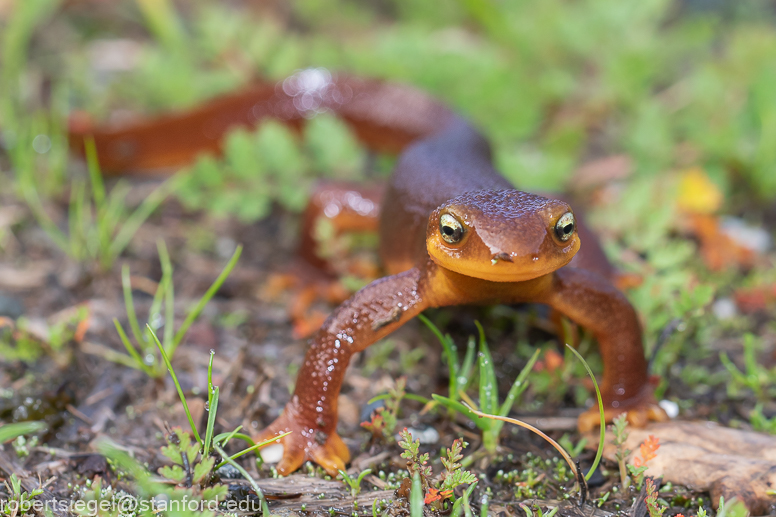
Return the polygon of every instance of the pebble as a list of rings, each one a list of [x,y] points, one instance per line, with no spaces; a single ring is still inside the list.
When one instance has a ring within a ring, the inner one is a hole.
[[[385,407],[385,399],[381,399],[373,402],[362,407],[360,415],[360,422],[367,422],[371,420],[372,415],[377,409],[381,407]]]
[[[227,464],[217,469],[216,474],[221,480],[228,479],[240,479],[244,476],[231,464]]]
[[[413,440],[420,440],[421,444],[437,444],[440,438],[439,432],[435,428],[431,427],[427,427],[425,428],[408,428],[407,430],[411,435]],[[397,441],[400,439],[397,434]]]
[[[728,320],[733,318],[738,315],[738,310],[735,301],[730,298],[721,298],[712,303],[712,313],[720,320]]]
[[[741,219],[732,217],[726,217],[722,219],[720,228],[722,232],[729,237],[739,245],[760,254],[764,253],[770,249],[772,244],[770,234],[763,228],[750,225]]]
[[[261,449],[261,456],[264,462],[270,464],[276,464],[282,459],[284,450],[284,446],[281,444],[272,444],[265,447]]]
[[[665,411],[669,418],[673,419],[677,417],[679,413],[679,408],[678,404],[672,401],[668,400],[662,400],[657,404]]]
[[[5,295],[0,293],[0,316],[16,319],[23,315],[25,311],[23,303],[17,298]]]
[[[217,239],[215,249],[216,247],[216,254],[220,257],[218,258],[227,259],[231,258],[235,251],[238,245],[236,241],[228,237],[221,237]]]

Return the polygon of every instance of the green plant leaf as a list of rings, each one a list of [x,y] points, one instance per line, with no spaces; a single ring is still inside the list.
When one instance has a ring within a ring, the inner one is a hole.
[[[480,409],[485,413],[494,413],[498,408],[498,384],[492,357],[489,350],[485,337],[484,330],[479,322],[475,322],[479,332],[479,401]]]
[[[43,422],[32,421],[30,422],[20,422],[7,424],[0,426],[0,444],[10,441],[24,435],[36,433],[47,429],[47,425]]]

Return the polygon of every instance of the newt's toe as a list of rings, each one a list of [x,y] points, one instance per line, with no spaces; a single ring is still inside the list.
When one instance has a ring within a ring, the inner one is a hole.
[[[330,476],[336,476],[339,470],[344,470],[346,462],[349,460],[349,452],[342,441],[337,435],[333,435],[329,442],[310,451],[311,459],[323,468]],[[332,443],[332,438],[336,437],[339,444]],[[341,447],[344,448],[344,456],[342,453]]]
[[[286,476],[291,474],[300,468],[304,462],[306,454],[304,448],[289,447],[289,444],[284,444],[283,457],[276,467],[278,474],[282,476]]]
[[[578,430],[582,433],[586,433],[591,431],[600,425],[600,417],[597,408],[595,412],[590,410],[586,411],[579,416],[578,421]]]
[[[312,430],[296,421],[294,408],[288,408],[283,414],[267,428],[259,433],[255,438],[257,442],[269,440],[278,435],[290,431],[291,433],[277,440],[283,447],[283,455],[276,467],[278,474],[285,476],[292,473],[302,466],[305,461],[311,460],[325,469],[328,474],[336,476],[339,470],[344,470],[346,465],[350,458],[349,450],[336,431],[327,433],[317,432],[315,438],[310,438]]]
[[[604,412],[605,420],[607,423],[611,422],[614,418],[623,413],[627,413],[628,422],[633,426],[639,428],[645,427],[650,421],[655,422],[663,422],[669,420],[667,413],[654,401],[645,402],[629,408],[606,408]],[[589,432],[600,426],[600,416],[598,407],[594,406],[579,416],[578,423],[578,428],[580,432]]]

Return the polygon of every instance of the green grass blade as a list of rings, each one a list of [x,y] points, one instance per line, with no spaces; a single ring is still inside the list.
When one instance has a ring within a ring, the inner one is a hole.
[[[554,447],[561,455],[570,467],[571,471],[577,474],[578,470],[570,455],[568,453],[560,444],[551,438],[545,433],[534,426],[520,420],[508,417],[503,417],[498,415],[486,414],[480,411],[471,410],[472,413],[484,419],[495,420],[512,423],[513,424],[526,429],[538,435]]]
[[[172,343],[173,338],[175,314],[174,311],[174,299],[173,270],[169,254],[164,241],[160,239],[157,243],[158,252],[162,269],[162,281],[165,291],[165,309],[163,345],[169,356],[173,357]]]
[[[205,436],[205,440],[203,446],[203,454],[208,455],[210,450],[214,429],[216,413],[217,412],[219,397],[219,387],[214,387],[211,396],[209,396],[207,412],[208,410],[208,418]]]
[[[232,439],[239,439],[247,443],[251,446],[256,445],[252,438],[248,435],[239,432],[237,431],[243,427],[239,426],[235,430],[227,433],[221,433],[213,438],[213,442],[224,446]]]
[[[186,35],[173,3],[169,0],[136,0],[148,28],[160,42],[166,47],[168,51],[183,51],[187,40]]]
[[[163,489],[161,485],[151,481],[151,475],[145,467],[119,447],[119,446],[106,438],[100,438],[95,445],[96,450],[101,454],[116,464],[120,469],[128,474],[141,488],[146,494],[156,492],[158,495]]]
[[[126,354],[118,352],[106,346],[95,343],[88,343],[88,347],[85,351],[90,354],[99,356],[106,360],[131,368],[146,372],[150,377],[153,374],[145,371],[133,358]]]
[[[249,447],[231,456],[231,459],[235,459],[240,457],[252,451],[257,451],[262,448],[292,433],[294,431],[289,431],[273,437],[264,441],[258,443],[254,443]],[[219,468],[227,463],[226,461],[223,461],[215,467]],[[215,444],[220,441],[216,438],[213,443]]]
[[[215,444],[213,446],[215,450],[219,453],[225,462],[231,465],[236,468],[245,479],[248,480],[254,491],[261,501],[264,502],[265,500],[263,493],[259,487],[256,483],[252,476],[249,475],[247,471],[228,455],[222,448]]]
[[[60,81],[53,84],[51,99],[51,111],[49,115],[50,124],[49,129],[51,144],[49,166],[50,170],[47,182],[51,187],[49,192],[60,192],[67,180],[67,170],[70,154],[69,150],[67,129],[68,123],[68,115],[70,111],[70,101],[72,97],[70,87],[66,81]]]
[[[747,381],[746,377],[729,358],[726,352],[722,351],[719,356],[720,361],[726,369],[733,379],[734,379],[740,383],[746,385]]]
[[[464,492],[463,497],[457,499],[453,506],[451,517],[460,517],[463,512],[465,508],[469,507],[468,503],[468,499],[471,495],[478,482],[473,482]],[[469,513],[472,510],[469,508]]]
[[[471,335],[467,343],[467,348],[463,363],[459,373],[457,391],[465,391],[468,387],[472,380],[472,371],[475,363],[476,353],[476,339]]]
[[[219,396],[219,387],[213,386],[212,377],[212,370],[214,355],[215,355],[213,351],[211,351],[208,367],[208,420],[206,430],[203,450],[202,452],[203,456],[209,455],[214,430],[216,411],[217,411]]]
[[[460,402],[451,399],[437,394],[432,394],[433,399],[443,406],[458,412],[472,420],[478,428],[484,431],[488,431],[492,426],[492,421],[478,416],[468,407]]]
[[[92,197],[94,201],[96,217],[97,231],[94,242],[89,244],[92,246],[92,255],[99,258],[102,266],[107,269],[112,263],[111,258],[107,256],[106,251],[108,248],[110,240],[110,219],[107,213],[106,194],[105,188],[100,169],[95,142],[91,136],[84,139],[85,153],[92,193]]]
[[[106,197],[104,211],[98,226],[99,234],[99,260],[103,268],[107,270],[111,268],[116,258],[111,249],[112,239],[117,228],[124,215],[125,207],[124,200],[129,190],[127,183],[118,182]]]
[[[364,478],[368,475],[372,473],[372,469],[365,469],[365,470],[361,472],[357,478],[357,485],[360,486]]]
[[[69,245],[66,251],[70,256],[77,260],[81,260],[85,244],[85,238],[82,223],[85,198],[85,184],[79,179],[74,179],[71,185],[71,189],[70,204],[68,209]]]
[[[413,475],[410,496],[410,513],[411,517],[423,517],[424,497],[420,475],[417,471]]]
[[[167,299],[167,291],[172,285],[172,268],[165,265],[163,253],[167,253],[165,247],[163,252],[159,242],[157,242],[157,247],[160,260],[160,264],[162,268],[162,276],[159,282],[149,310],[148,321],[154,329],[158,330],[162,322],[167,322],[167,314],[162,318],[162,305]],[[150,344],[151,339],[147,330],[145,333],[145,342]],[[170,317],[174,318],[174,314],[170,312]],[[165,350],[169,349],[165,342]]]
[[[758,344],[754,335],[750,333],[746,333],[744,336],[743,351],[744,364],[747,373],[751,375],[758,371],[760,368],[760,363],[758,362],[757,353]]]
[[[447,361],[449,372],[449,396],[456,400],[458,391],[457,387],[460,367],[458,355],[453,343],[448,336],[444,336],[438,328],[426,317],[422,313],[417,316],[436,336],[443,348]]]
[[[122,286],[125,305],[127,315],[130,329],[136,342],[142,346],[144,342],[143,336],[137,318],[134,306],[134,303],[131,286],[131,280],[130,269],[128,265],[124,265],[122,268]]]
[[[498,387],[495,369],[491,355],[488,348],[483,329],[479,322],[475,322],[479,332],[479,399],[480,409],[485,413],[494,413],[498,407]]]
[[[501,416],[507,416],[515,402],[529,385],[526,381],[527,377],[533,369],[540,353],[540,349],[537,349],[516,379],[510,389],[505,400],[502,405],[498,414]]]
[[[51,240],[61,249],[70,254],[72,253],[70,242],[67,235],[59,229],[59,228],[48,215],[45,211],[34,185],[28,185],[27,182],[20,181],[23,197],[38,223]]]
[[[463,492],[463,503],[464,513],[465,517],[474,517],[473,514],[470,503],[469,502],[469,498],[472,492],[471,487],[477,483],[475,482]]]
[[[488,494],[484,494],[482,497],[481,501],[480,510],[480,516],[483,517],[487,517],[488,515],[489,499]]]
[[[120,339],[132,360],[134,361],[136,369],[140,369],[152,377],[152,372],[151,370],[129,340],[123,328],[118,319],[114,318],[113,321]]]
[[[164,321],[161,315],[162,304],[165,299],[168,283],[167,279],[163,276],[158,285],[152,301],[148,316],[148,323],[152,325],[152,328],[158,329],[161,326],[159,322]],[[152,347],[150,334],[146,329],[144,332],[144,344],[148,344]]]
[[[600,429],[599,446],[594,461],[585,478],[587,481],[592,476],[600,462],[603,453],[603,449],[605,441],[605,417],[602,399],[597,381],[592,371],[587,363],[581,355],[572,347],[567,343],[566,345],[576,356],[583,364],[589,376],[593,381],[596,393],[600,416]]]
[[[224,269],[195,307],[188,315],[184,322],[176,334],[173,340],[173,344],[170,351],[172,355],[191,325],[203,310],[205,306],[218,290],[234,268],[241,254],[243,247],[239,245],[232,257]]]
[[[1,444],[14,439],[20,436],[30,434],[44,430],[48,427],[44,422],[31,421],[29,422],[22,422],[6,424],[0,427],[0,444]]]
[[[84,139],[85,153],[88,171],[92,189],[92,194],[97,212],[98,216],[102,215],[104,211],[106,198],[105,189],[100,170],[96,147],[93,137],[88,137]]]
[[[214,386],[213,383],[212,374],[213,366],[213,362],[215,354],[214,350],[210,350],[210,354],[208,366],[208,390],[212,390]]]
[[[180,177],[173,176],[147,196],[136,209],[125,221],[121,228],[117,233],[110,247],[110,254],[114,257],[120,256],[126,248],[137,231],[148,218],[177,187],[180,182]]]
[[[227,443],[239,433],[243,426],[241,425],[232,431],[227,433],[222,433],[218,435],[214,436],[213,441],[218,442],[223,441],[222,446],[226,446]],[[250,445],[255,443],[250,439]]]
[[[459,4],[463,6],[471,17],[485,30],[485,32],[495,39],[500,40],[511,47],[516,47],[514,40],[511,36],[512,30],[510,25],[504,17],[502,9],[492,0],[459,0]]]
[[[416,394],[406,393],[402,396],[402,399],[414,400],[423,404],[427,404],[432,401],[425,397]],[[392,395],[389,393],[383,393],[385,394],[378,395],[369,400],[366,404],[372,404],[375,402],[392,398]]]
[[[55,12],[56,7],[60,4],[62,0],[25,0],[15,4],[10,13],[10,18],[6,19],[2,36],[2,44],[0,44],[3,66],[1,70],[4,87],[10,87],[17,76],[21,74],[26,62],[28,53],[27,49],[34,30],[41,23],[51,14]],[[4,127],[11,127],[11,120],[4,120]],[[4,96],[8,95],[7,90]]]
[[[150,325],[146,325],[161,355],[163,360],[166,365],[175,385],[191,427],[192,433],[200,446],[201,447],[203,443],[197,430],[190,412],[185,396],[169,359],[156,335]]]

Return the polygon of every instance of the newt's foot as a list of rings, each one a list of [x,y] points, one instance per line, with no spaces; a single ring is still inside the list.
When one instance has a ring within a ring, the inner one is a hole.
[[[651,395],[647,399],[629,406],[615,408],[610,406],[605,407],[604,412],[605,420],[608,424],[616,417],[623,413],[627,413],[628,422],[635,427],[640,428],[645,427],[649,421],[660,422],[669,421],[667,413],[657,403]],[[594,405],[593,407],[583,413],[578,420],[578,428],[580,432],[588,432],[600,426],[600,415],[598,406]]]
[[[339,470],[345,470],[345,465],[350,459],[350,454],[346,445],[335,431],[327,433],[296,422],[293,416],[287,416],[290,412],[288,406],[283,414],[279,417],[267,428],[254,438],[257,443],[290,431],[290,434],[278,440],[284,447],[282,459],[276,467],[279,474],[285,476],[294,472],[306,461],[310,460],[323,467],[330,476],[336,476]]]

